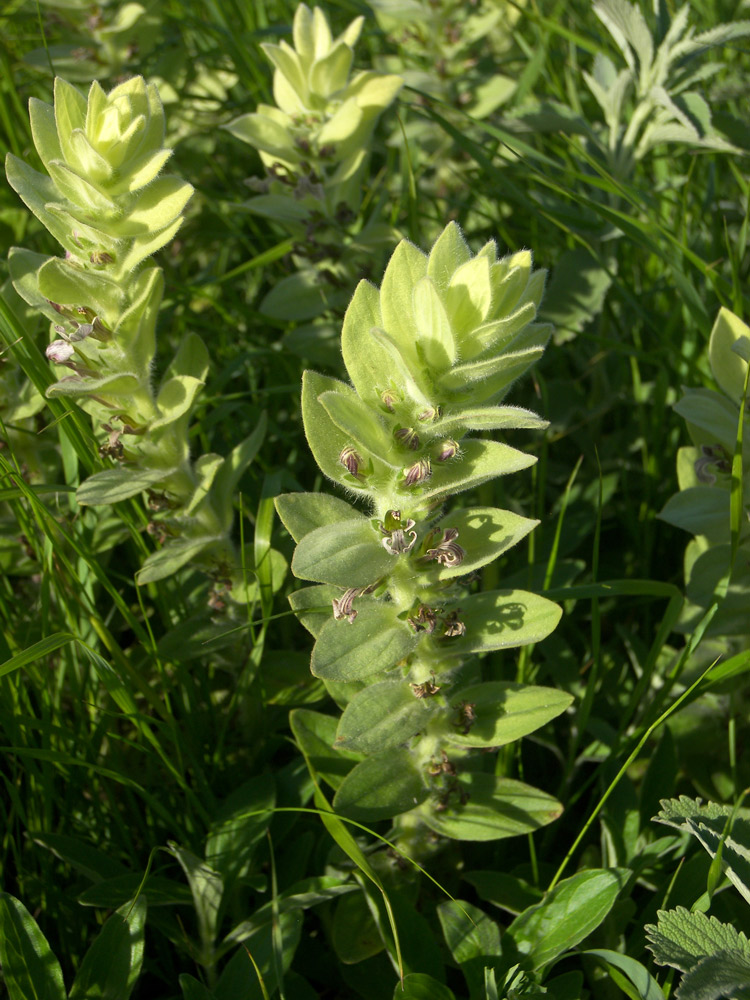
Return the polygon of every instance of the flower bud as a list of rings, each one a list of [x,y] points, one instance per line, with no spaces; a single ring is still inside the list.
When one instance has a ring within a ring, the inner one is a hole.
[[[420,446],[420,440],[418,435],[414,429],[410,427],[400,427],[394,431],[394,437],[403,445],[411,450],[418,450]]]
[[[392,413],[395,412],[395,404],[400,400],[398,395],[393,389],[386,389],[381,394],[381,398],[384,405],[387,410]]]
[[[447,461],[455,457],[459,450],[459,445],[454,439],[446,439],[441,443],[439,453],[437,456],[437,460],[441,462]]]
[[[74,349],[66,340],[54,340],[48,346],[45,352],[48,359],[57,364],[66,364],[74,353]]]
[[[404,485],[408,487],[416,486],[427,480],[431,474],[431,466],[428,459],[421,459],[410,467],[403,469]]]
[[[442,414],[442,408],[439,406],[430,406],[418,414],[417,419],[421,422],[431,422],[437,420]]]
[[[339,461],[354,478],[362,479],[363,477],[360,472],[363,462],[362,458],[353,446],[349,445],[343,448],[339,456]]]

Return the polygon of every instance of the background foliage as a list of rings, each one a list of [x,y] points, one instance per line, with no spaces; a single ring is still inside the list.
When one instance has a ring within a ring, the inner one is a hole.
[[[0,472],[0,725],[2,736],[0,954],[8,995],[184,997],[188,999],[439,997],[666,997],[685,974],[680,997],[747,995],[747,941],[713,932],[718,922],[750,931],[734,843],[750,845],[740,801],[748,784],[748,625],[725,630],[710,624],[729,578],[685,614],[683,554],[691,536],[658,515],[678,489],[676,455],[689,441],[677,404],[685,387],[715,389],[707,352],[712,325],[721,306],[746,319],[748,204],[747,4],[697,0],[687,8],[641,0],[643,24],[654,39],[694,40],[652,74],[640,19],[612,0],[429,2],[325,5],[335,34],[364,14],[354,67],[402,75],[406,84],[377,124],[357,206],[376,227],[354,274],[333,271],[333,294],[312,309],[274,308],[273,290],[313,264],[332,272],[289,227],[251,208],[264,168],[259,152],[224,128],[272,99],[272,69],[259,46],[291,35],[291,4],[169,1],[155,5],[12,0],[0,15],[0,140],[4,150],[41,170],[31,139],[26,99],[51,100],[55,74],[86,90],[94,78],[107,90],[136,73],[158,86],[166,111],[169,170],[196,189],[177,237],[154,258],[166,277],[153,374],[157,383],[186,334],[202,336],[211,363],[187,433],[193,455],[228,455],[268,417],[263,443],[237,484],[233,536],[244,579],[235,587],[188,564],[161,581],[136,586],[134,576],[157,545],[138,497],[113,506],[80,507],[74,491],[102,465],[88,415],[63,398],[42,398],[54,376],[44,357],[48,327],[4,282],[0,311]],[[388,847],[388,821],[362,828],[329,812],[329,792],[342,777],[330,697],[309,669],[311,641],[289,610],[293,541],[276,517],[272,500],[283,492],[328,490],[305,442],[299,398],[303,368],[345,378],[338,341],[344,308],[363,273],[377,283],[399,236],[427,250],[450,220],[458,221],[473,251],[495,238],[501,255],[529,247],[550,276],[539,316],[557,328],[543,357],[506,400],[549,419],[547,431],[514,431],[513,442],[540,459],[532,470],[480,486],[472,501],[541,520],[529,538],[482,571],[481,589],[521,586],[563,604],[562,623],[540,646],[490,653],[481,666],[487,678],[553,687],[573,697],[571,708],[531,736],[483,757],[488,773],[529,783],[563,803],[561,818],[533,834],[487,844],[435,839],[413,865]],[[669,936],[710,908],[707,954],[734,952],[735,981],[701,980],[698,957],[677,962]],[[60,249],[7,185],[0,188],[0,239],[52,256]],[[671,808],[669,828],[651,822],[662,800],[680,796],[720,802],[707,844],[698,807]],[[739,447],[731,522],[741,560],[748,525]],[[750,624],[741,580],[732,597]]]

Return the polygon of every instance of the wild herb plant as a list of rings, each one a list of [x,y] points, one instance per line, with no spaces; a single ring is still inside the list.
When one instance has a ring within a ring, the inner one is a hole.
[[[698,33],[689,25],[690,7],[685,3],[672,17],[665,0],[656,0],[650,25],[639,4],[624,0],[598,0],[591,7],[618,47],[626,65],[620,70],[602,50],[596,53],[591,72],[583,71],[583,79],[599,105],[604,118],[604,124],[584,120],[576,110],[561,108],[562,116],[554,119],[554,127],[565,127],[567,117],[569,131],[583,133],[616,179],[622,180],[630,177],[637,163],[657,147],[674,143],[684,143],[691,147],[730,152],[739,150],[713,126],[711,107],[699,88],[724,68],[724,62],[716,60],[698,66],[697,60],[711,50],[750,35],[750,21],[736,20]]]
[[[87,98],[65,80],[56,79],[54,108],[33,98],[30,104],[32,135],[48,177],[9,154],[6,168],[10,184],[65,250],[65,258],[48,257],[15,247],[8,258],[11,277],[17,293],[51,321],[54,338],[45,351],[51,363],[70,372],[47,388],[47,396],[72,396],[93,418],[102,456],[115,464],[82,482],[76,495],[79,504],[111,504],[147,492],[151,532],[163,546],[145,560],[137,577],[142,584],[169,576],[187,562],[197,562],[222,580],[242,579],[229,534],[233,519],[233,487],[261,444],[263,423],[226,460],[211,453],[191,462],[188,429],[195,398],[203,386],[210,362],[202,338],[188,332],[155,390],[151,382],[158,315],[163,293],[162,270],[152,264],[149,257],[172,239],[183,221],[182,213],[192,193],[191,185],[172,175],[158,176],[172,153],[164,144],[164,114],[157,90],[137,76],[106,93],[94,82]]]
[[[362,214],[363,191],[372,133],[379,117],[394,100],[403,83],[401,76],[368,70],[352,73],[354,50],[365,20],[360,15],[335,39],[323,10],[299,4],[293,22],[293,47],[286,42],[262,44],[261,49],[274,67],[273,90],[276,106],[261,104],[254,113],[244,114],[225,126],[236,138],[257,148],[269,177],[252,185],[261,192],[247,202],[247,209],[285,228],[294,238],[293,258],[300,271],[277,283],[260,307],[268,314],[281,319],[308,319],[333,306],[345,304],[360,270],[370,265],[372,255],[393,243],[393,229],[379,218],[378,201],[365,218]]]
[[[343,320],[342,351],[352,386],[308,370],[303,377],[302,409],[307,441],[322,472],[366,505],[364,511],[330,494],[288,494],[277,499],[278,512],[296,543],[292,572],[319,585],[293,593],[291,604],[316,637],[310,666],[343,709],[333,747],[359,756],[336,791],[335,808],[364,822],[402,816],[396,825],[419,852],[429,831],[458,839],[487,840],[533,830],[557,817],[560,808],[553,798],[522,783],[484,769],[470,750],[503,746],[533,731],[565,710],[572,700],[566,693],[514,682],[484,679],[477,656],[493,650],[523,646],[544,639],[559,622],[560,608],[534,593],[513,589],[471,593],[469,577],[527,535],[538,522],[492,507],[446,508],[454,495],[534,464],[534,458],[498,441],[467,436],[471,432],[543,427],[545,422],[528,410],[500,404],[512,385],[539,358],[550,335],[550,326],[534,323],[546,274],[533,268],[528,250],[498,260],[492,240],[473,256],[456,225],[450,223],[427,256],[406,240],[397,245],[379,288],[361,281]],[[291,722],[303,749],[306,743],[305,712]],[[309,611],[326,600],[332,602],[333,615]]]
[[[677,474],[680,491],[668,500],[659,518],[697,536],[688,544],[685,554],[686,591],[691,605],[686,609],[685,622],[687,627],[718,599],[721,603],[711,625],[712,633],[734,637],[746,645],[750,630],[747,610],[750,591],[750,484],[744,473],[750,461],[750,442],[746,434],[747,421],[746,400],[750,346],[750,328],[728,309],[722,308],[711,331],[708,353],[711,372],[719,390],[708,388],[687,388],[674,409],[685,419],[693,445],[678,449]]]

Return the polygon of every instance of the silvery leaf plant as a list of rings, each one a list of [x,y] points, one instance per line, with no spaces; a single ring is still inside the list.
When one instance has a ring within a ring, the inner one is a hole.
[[[533,268],[528,250],[498,260],[492,240],[473,256],[457,225],[450,223],[427,255],[405,239],[396,247],[379,289],[365,280],[359,283],[344,319],[341,346],[351,384],[307,370],[303,376],[302,407],[306,438],[322,472],[347,492],[349,501],[329,494],[289,493],[276,499],[279,515],[297,544],[291,568],[297,576],[315,583],[292,594],[292,606],[316,639],[310,666],[343,711],[339,720],[303,709],[292,712],[292,727],[302,749],[320,761],[324,744],[331,759],[321,769],[336,792],[333,806],[343,814],[363,822],[394,818],[404,840],[418,853],[435,834],[466,840],[490,840],[533,830],[557,817],[562,806],[550,796],[482,766],[489,759],[472,751],[508,745],[565,711],[572,699],[563,691],[483,678],[479,656],[540,641],[556,627],[560,607],[534,593],[508,589],[479,593],[471,587],[480,570],[526,536],[538,522],[503,509],[452,504],[454,496],[534,464],[535,458],[478,432],[544,428],[545,422],[530,411],[501,403],[511,386],[542,355],[551,327],[535,322],[546,274]]]
[[[679,449],[677,461],[679,493],[670,498],[659,516],[664,520],[695,535],[685,552],[685,572],[688,598],[691,603],[687,616],[687,626],[717,598],[722,598],[721,606],[711,624],[714,633],[746,640],[750,637],[750,623],[747,612],[750,593],[750,475],[750,443],[747,403],[740,419],[750,357],[750,328],[727,308],[721,308],[710,336],[708,355],[711,371],[718,388],[688,388],[674,408],[686,421],[693,444]],[[742,435],[741,468],[742,496],[738,495],[735,554],[733,559],[731,493],[740,488],[740,480],[735,478],[733,463],[739,431]],[[728,587],[722,582],[731,568],[732,572]]]
[[[750,20],[737,20],[699,33],[689,24],[690,8],[686,3],[671,16],[665,0],[653,0],[653,15],[648,20],[639,4],[623,0],[596,0],[592,9],[609,33],[626,63],[621,69],[603,52],[597,52],[591,71],[583,73],[584,80],[600,107],[604,123],[588,122],[568,108],[558,107],[561,117],[553,115],[551,126],[582,132],[606,162],[614,176],[624,179],[632,175],[637,163],[660,144],[682,143],[690,147],[730,152],[739,150],[717,132],[713,125],[710,105],[700,88],[726,66],[722,59],[699,63],[699,58],[709,51],[750,35]]]
[[[79,504],[111,504],[146,492],[151,519],[149,529],[163,547],[146,559],[137,576],[141,583],[157,580],[193,561],[225,581],[238,573],[229,534],[233,520],[232,489],[260,445],[264,430],[262,425],[226,459],[207,453],[191,463],[188,428],[195,399],[204,384],[209,364],[207,349],[198,335],[187,334],[156,387],[153,381],[156,327],[164,284],[162,270],[153,264],[150,256],[170,241],[178,230],[193,187],[178,177],[161,173],[172,151],[164,145],[165,116],[156,87],[135,76],[107,93],[94,81],[87,97],[61,78],[55,81],[54,107],[32,98],[30,108],[32,135],[46,175],[10,154],[5,162],[9,183],[64,249],[64,257],[48,257],[16,247],[10,251],[9,269],[16,292],[50,321],[53,338],[45,353],[60,375],[46,393],[71,397],[92,416],[107,468],[89,477],[76,493]]]
[[[260,104],[255,112],[240,116],[225,126],[234,136],[257,149],[269,176],[253,184],[260,193],[248,201],[247,209],[279,224],[295,239],[294,261],[301,271],[277,285],[261,306],[266,313],[285,319],[312,318],[343,294],[342,308],[357,273],[373,252],[393,244],[392,228],[378,220],[377,206],[366,220],[361,217],[362,187],[374,128],[379,117],[394,100],[403,83],[401,76],[368,70],[352,73],[355,46],[365,20],[360,15],[335,39],[322,9],[298,5],[293,21],[292,42],[265,43],[260,47],[274,67],[273,92],[276,106]],[[325,297],[317,290],[322,282],[329,287]]]

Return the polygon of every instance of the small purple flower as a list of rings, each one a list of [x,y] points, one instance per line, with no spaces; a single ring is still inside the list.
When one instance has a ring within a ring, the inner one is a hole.
[[[391,510],[386,513],[384,522],[379,523],[378,527],[381,533],[385,536],[382,540],[383,547],[392,555],[407,554],[412,550],[417,540],[417,533],[414,529],[416,522],[410,518],[402,522],[400,511]]]
[[[364,461],[353,446],[349,445],[343,448],[339,456],[339,461],[354,478],[361,479],[365,478],[359,473]]]
[[[428,459],[421,459],[411,466],[403,470],[404,485],[408,487],[416,486],[427,480],[431,474],[431,465]]]
[[[445,439],[440,446],[440,451],[437,457],[437,461],[444,462],[450,460],[458,454],[459,450],[459,445],[454,439]]]
[[[426,559],[435,560],[442,565],[449,567],[455,567],[461,564],[465,557],[465,550],[455,542],[459,534],[458,529],[452,528],[448,528],[443,531],[443,535],[441,541],[434,547],[427,549],[425,556]]]

